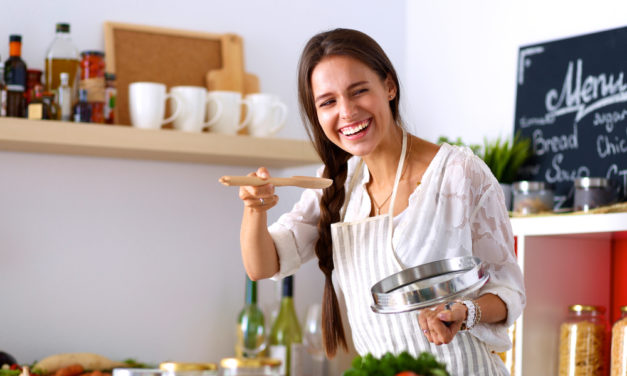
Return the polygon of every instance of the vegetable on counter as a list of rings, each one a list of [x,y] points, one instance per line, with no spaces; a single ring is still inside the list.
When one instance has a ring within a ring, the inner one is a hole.
[[[97,371],[110,370],[117,367],[127,367],[126,363],[114,361],[101,355],[90,353],[68,353],[64,354],[58,354],[47,357],[41,360],[35,364],[34,369],[41,369],[45,375],[55,373],[61,369],[64,368],[76,365],[80,365],[84,370]],[[75,376],[71,374],[72,375],[57,375],[60,376]]]
[[[445,365],[438,362],[434,356],[427,352],[423,352],[416,359],[406,351],[396,356],[388,352],[379,359],[375,358],[371,353],[364,356],[357,356],[352,362],[352,367],[344,372],[343,376],[422,376],[449,376]]]

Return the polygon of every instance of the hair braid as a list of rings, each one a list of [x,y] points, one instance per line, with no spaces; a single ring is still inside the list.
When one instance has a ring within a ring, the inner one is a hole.
[[[324,191],[320,201],[320,218],[318,224],[319,238],[315,246],[315,252],[319,260],[318,264],[325,277],[325,283],[322,308],[323,336],[327,356],[334,357],[340,344],[347,351],[347,344],[337,297],[332,280],[332,272],[334,268],[332,242],[330,225],[340,221],[340,212],[345,199],[345,183],[347,176],[347,161],[350,155],[344,152],[341,159],[334,158],[326,164],[323,175],[324,177],[333,179],[333,184]]]

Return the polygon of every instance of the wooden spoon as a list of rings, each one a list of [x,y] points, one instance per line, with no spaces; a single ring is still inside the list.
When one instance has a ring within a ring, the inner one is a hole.
[[[297,187],[319,189],[328,187],[333,183],[332,179],[314,177],[300,176],[296,176],[283,178],[277,177],[272,177],[264,180],[258,177],[248,176],[222,176],[219,180],[220,183],[227,186],[258,186],[268,184],[272,184],[276,186],[293,186]]]

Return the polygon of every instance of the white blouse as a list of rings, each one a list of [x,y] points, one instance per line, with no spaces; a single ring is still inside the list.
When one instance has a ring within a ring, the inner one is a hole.
[[[470,149],[443,144],[423,175],[422,182],[409,197],[408,207],[394,219],[393,245],[399,261],[408,267],[457,256],[475,255],[488,264],[489,281],[471,298],[490,292],[498,296],[505,302],[508,312],[506,322],[498,324],[480,324],[471,329],[471,333],[486,343],[490,350],[500,352],[511,348],[511,342],[506,331],[521,314],[525,304],[523,277],[514,252],[514,240],[502,190],[489,169],[481,159],[474,155]],[[305,190],[291,211],[282,215],[269,229],[279,255],[280,271],[272,278],[277,279],[292,274],[304,263],[315,257],[314,247],[318,237],[317,224],[320,213],[319,204],[322,190]],[[366,187],[370,179],[368,168],[362,168],[353,192],[343,214],[344,221],[353,221],[369,217],[371,202]],[[346,189],[359,161],[358,156],[349,159]],[[322,172],[322,166],[318,171],[319,176]]]

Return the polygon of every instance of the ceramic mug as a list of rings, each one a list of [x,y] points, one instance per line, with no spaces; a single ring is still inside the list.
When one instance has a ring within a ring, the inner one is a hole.
[[[222,112],[222,104],[215,99],[208,96],[205,88],[198,86],[176,86],[171,88],[170,93],[177,95],[182,99],[182,110],[180,116],[174,119],[173,125],[175,129],[190,132],[201,132],[205,128],[211,126],[217,122],[221,116]],[[212,101],[215,102],[216,110],[214,114],[206,122],[205,120],[207,113],[208,103]],[[170,112],[173,113],[177,110],[177,103],[174,101],[170,101]]]
[[[129,85],[129,103],[132,126],[145,129],[160,129],[162,125],[170,122],[177,118],[181,114],[182,100],[178,95],[170,93],[166,93],[166,85],[154,82],[134,82]],[[165,101],[169,98],[176,103],[176,111],[168,118],[164,119],[165,113]]]
[[[213,119],[216,115],[219,109],[218,102],[221,106],[222,112],[215,123],[210,126],[210,130],[214,132],[234,135],[249,124],[252,118],[252,114],[250,101],[243,99],[240,92],[230,91],[209,91],[207,96],[211,99],[208,105],[208,109],[209,117]],[[246,115],[243,121],[240,122],[242,111],[242,105],[246,106]]]
[[[250,101],[252,110],[252,119],[248,127],[250,135],[258,137],[271,137],[284,127],[287,117],[287,106],[275,95],[263,93],[247,94],[246,99]]]

